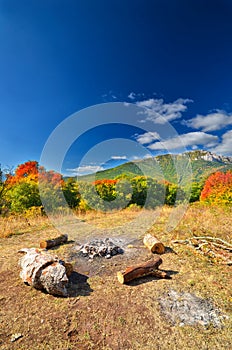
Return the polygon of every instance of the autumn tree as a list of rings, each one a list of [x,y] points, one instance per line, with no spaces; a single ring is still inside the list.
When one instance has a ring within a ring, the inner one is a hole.
[[[20,182],[28,182],[32,181],[37,182],[38,178],[38,162],[34,161],[29,161],[19,165],[16,169],[14,174],[10,173],[6,175],[7,179],[6,180],[6,185],[10,188],[16,184]]]
[[[218,171],[208,177],[201,193],[200,200],[207,203],[214,204],[218,204],[231,205],[232,203],[232,172],[228,171],[225,173]]]
[[[62,190],[62,186],[64,185],[64,181],[61,175],[53,171],[46,171],[44,167],[39,166],[37,161],[30,161],[20,164],[16,169],[14,174],[8,174],[5,183],[7,191],[6,195],[9,205],[9,209],[14,212],[24,212],[28,209],[35,206],[36,207],[46,205],[46,210],[52,210],[64,204],[64,198]]]
[[[101,199],[108,202],[114,201],[116,197],[117,196],[115,187],[117,182],[117,180],[105,179],[103,180],[96,180],[93,184],[95,187],[96,191]]]

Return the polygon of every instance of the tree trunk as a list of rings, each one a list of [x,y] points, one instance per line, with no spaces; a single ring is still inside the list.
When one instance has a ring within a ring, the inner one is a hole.
[[[123,272],[118,272],[117,275],[118,279],[121,284],[123,284],[140,277],[149,276],[147,275],[154,276],[160,278],[169,278],[169,277],[166,272],[165,272],[158,270],[159,265],[163,262],[160,256],[156,257],[154,258],[156,259],[152,259],[144,263],[139,264],[134,266],[127,267],[125,271]]]
[[[162,254],[165,252],[165,248],[163,244],[157,238],[150,234],[146,234],[143,240],[144,245],[153,253]]]
[[[67,296],[67,291],[66,287],[68,283],[68,276],[70,276],[72,268],[70,264],[58,259],[58,258],[34,248],[25,248],[18,251],[22,253],[27,253],[20,259],[20,265],[22,269],[20,273],[20,276],[24,282],[32,286],[37,289],[46,290],[50,294],[63,296]]]
[[[58,245],[66,243],[68,240],[68,236],[69,235],[65,234],[63,235],[62,235],[53,239],[42,241],[40,243],[40,248],[45,249],[49,249]]]

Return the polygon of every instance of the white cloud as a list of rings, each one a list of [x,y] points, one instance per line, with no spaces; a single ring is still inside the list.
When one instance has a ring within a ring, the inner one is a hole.
[[[164,103],[164,99],[155,99],[151,98],[151,99],[136,102],[136,105],[143,108],[144,110],[144,114],[148,116],[144,119],[147,120],[152,121],[159,124],[164,124],[168,121],[174,120],[179,118],[181,117],[183,112],[184,112],[188,109],[187,108],[186,104],[194,101],[191,101],[193,100],[180,98],[175,101],[171,103]]]
[[[141,144],[143,145],[144,144],[148,144],[158,139],[160,139],[160,137],[158,133],[156,132],[147,132],[141,135],[136,136],[136,140]]]
[[[204,145],[208,147],[212,147],[216,145],[218,142],[218,137],[213,135],[208,134],[203,132],[191,132],[189,133],[183,134],[163,141],[161,142],[156,142],[148,146],[149,149],[154,150],[164,150],[177,149],[183,147],[193,146],[196,147],[196,145]]]
[[[81,166],[76,168],[70,169],[65,169],[69,172],[71,172],[76,175],[83,175],[97,172],[105,169],[102,166],[98,165],[84,165],[86,166]]]
[[[136,98],[136,94],[133,92],[131,92],[128,96],[128,98],[134,100]]]
[[[140,157],[135,155],[131,157],[130,158],[131,161],[135,160],[139,160],[142,158]]]
[[[150,154],[147,154],[142,158],[147,159],[153,158],[154,157]]]
[[[198,148],[198,146],[196,145],[192,145],[191,149],[192,147],[192,150],[197,150]]]
[[[222,142],[218,145],[210,150],[213,152],[216,153],[223,155],[225,155],[232,156],[232,130],[231,130],[227,132],[222,136]]]
[[[116,160],[125,160],[128,158],[125,156],[111,156],[111,159]]]
[[[198,115],[194,118],[193,118],[186,122],[186,125],[192,128],[198,129],[202,129],[202,131],[214,131],[219,130],[229,125],[232,125],[232,114],[228,114],[228,113],[222,110],[216,110],[215,112],[207,114],[208,115]]]

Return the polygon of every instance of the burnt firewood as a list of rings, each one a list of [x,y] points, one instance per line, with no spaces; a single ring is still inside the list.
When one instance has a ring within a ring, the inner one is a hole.
[[[157,256],[155,258],[140,264],[128,267],[126,269],[124,272],[118,272],[117,275],[119,282],[122,284],[126,283],[138,278],[146,276],[154,276],[160,278],[170,278],[166,272],[159,270],[158,269],[162,262],[162,261],[161,257]]]

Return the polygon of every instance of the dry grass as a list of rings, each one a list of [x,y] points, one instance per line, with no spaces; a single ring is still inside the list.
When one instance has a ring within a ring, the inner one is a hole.
[[[47,217],[43,216],[27,218],[23,216],[17,215],[12,215],[8,217],[0,217],[0,238],[5,238],[9,237],[13,235],[21,235],[21,234],[33,232],[36,227],[36,230],[43,230],[47,228],[52,226]]]
[[[97,260],[92,263],[85,262],[81,265],[78,260],[74,270],[85,274],[88,278],[87,283],[73,286],[77,289],[74,297],[66,298],[57,298],[24,285],[19,278],[18,256],[17,250],[23,247],[38,246],[39,240],[60,234],[45,218],[29,218],[29,223],[19,218],[8,220],[0,219],[1,237],[8,237],[0,239],[0,349],[66,350],[70,349],[123,350],[144,350],[189,349],[193,350],[222,349],[229,349],[231,345],[232,318],[225,320],[224,327],[218,330],[210,326],[206,328],[199,326],[173,326],[161,316],[158,299],[171,289],[193,293],[203,298],[210,297],[216,306],[229,316],[232,316],[231,304],[232,300],[231,287],[231,266],[215,264],[208,258],[197,253],[187,246],[170,244],[173,239],[182,239],[197,235],[207,235],[216,236],[231,242],[231,232],[232,220],[231,209],[216,208],[193,205],[188,210],[178,226],[170,232],[166,230],[166,225],[173,209],[166,207],[162,209],[155,224],[148,230],[161,239],[165,245],[169,247],[169,252],[162,256],[163,262],[161,268],[170,271],[176,271],[171,280],[158,280],[147,277],[129,285],[119,285],[115,274],[129,265],[150,258],[150,253],[144,248],[140,247],[141,243],[131,249],[130,253],[115,257],[109,260]],[[103,214],[89,213],[78,217],[83,224],[87,223],[97,228],[103,228],[104,232],[119,225],[123,226],[123,237],[128,229],[124,224],[129,221],[137,225],[135,219],[138,215],[137,211],[125,210],[119,213]],[[66,259],[69,255],[72,243],[55,249],[54,253]],[[129,240],[141,238],[131,225],[127,233]],[[10,338],[13,333],[22,333],[23,337],[11,344]],[[85,226],[80,226],[78,240],[85,240]],[[111,231],[120,236],[120,231],[115,230]],[[143,215],[152,215],[152,212],[147,212]]]

